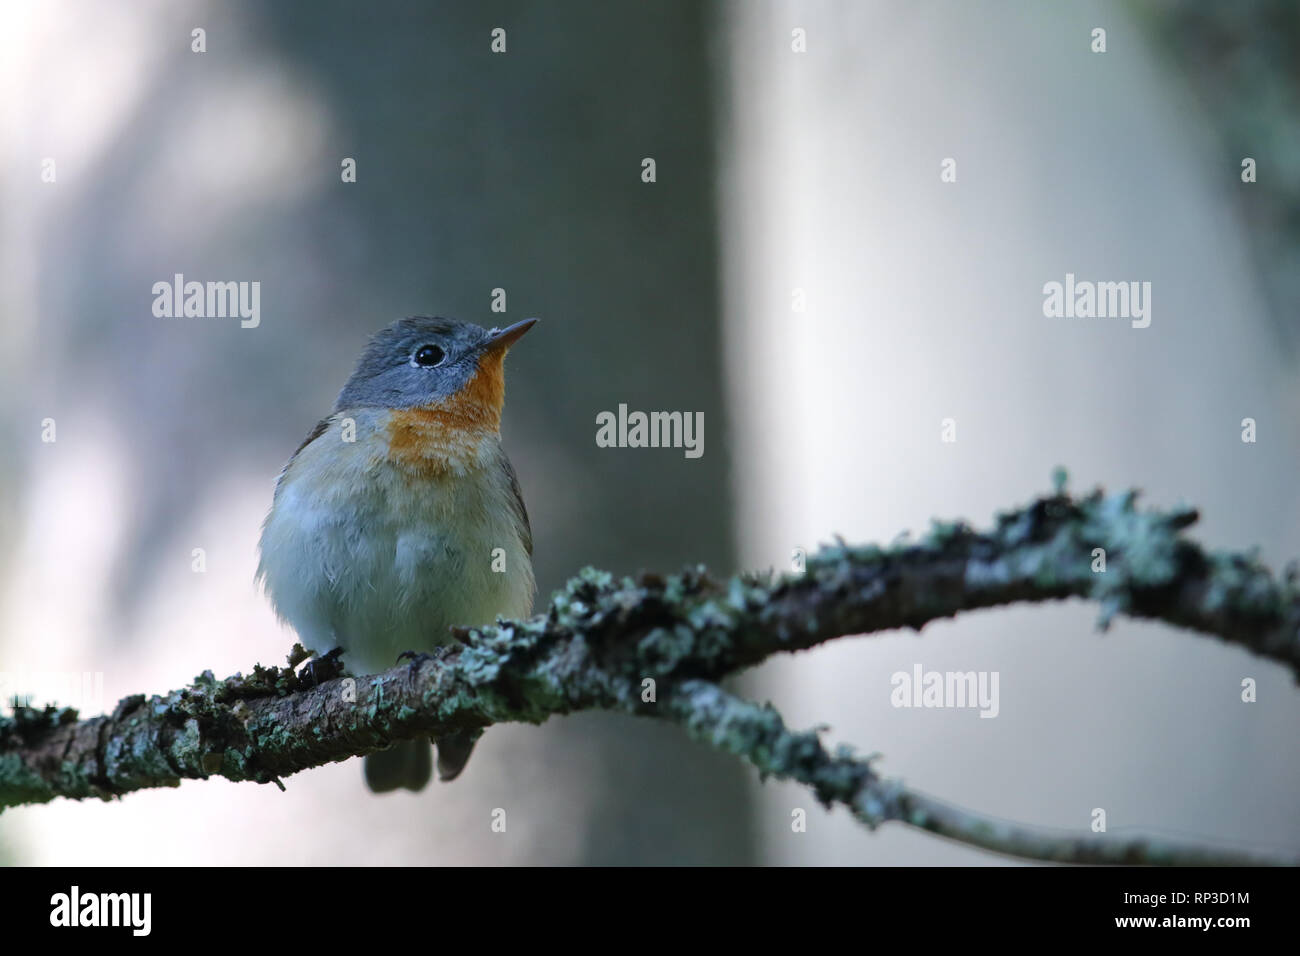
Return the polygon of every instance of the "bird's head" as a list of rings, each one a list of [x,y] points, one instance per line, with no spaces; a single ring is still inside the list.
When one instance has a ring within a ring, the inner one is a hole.
[[[472,419],[482,417],[498,423],[504,399],[503,359],[508,349],[538,321],[529,318],[503,329],[485,329],[471,323],[436,317],[409,317],[389,325],[371,339],[336,402],[335,411],[351,408],[378,407],[400,410],[423,408],[461,413]]]

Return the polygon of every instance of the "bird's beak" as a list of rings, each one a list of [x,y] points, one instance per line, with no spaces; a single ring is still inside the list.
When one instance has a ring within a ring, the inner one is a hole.
[[[528,318],[503,329],[494,329],[490,331],[490,336],[480,347],[483,352],[508,349],[532,327],[538,320],[534,318]]]

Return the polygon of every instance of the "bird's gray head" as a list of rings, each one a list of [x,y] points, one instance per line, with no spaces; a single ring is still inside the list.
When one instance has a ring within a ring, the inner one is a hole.
[[[358,407],[413,408],[448,399],[458,393],[482,371],[489,379],[500,380],[501,360],[510,346],[536,323],[536,319],[527,319],[503,329],[486,330],[474,324],[437,317],[411,317],[397,321],[373,336],[335,404],[335,411]]]

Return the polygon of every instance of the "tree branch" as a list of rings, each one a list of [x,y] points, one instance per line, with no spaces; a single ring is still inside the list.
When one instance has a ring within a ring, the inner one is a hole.
[[[1046,835],[967,813],[874,774],[869,761],[842,747],[829,755],[814,732],[789,732],[774,709],[737,699],[717,686],[721,679],[780,652],[807,649],[831,638],[922,625],[964,610],[1080,596],[1100,602],[1103,628],[1117,614],[1153,619],[1219,637],[1300,673],[1300,591],[1294,566],[1280,582],[1251,555],[1206,552],[1181,534],[1198,517],[1193,509],[1139,511],[1134,493],[1076,499],[1056,493],[998,517],[993,528],[980,534],[960,523],[936,523],[923,541],[880,547],[827,546],[808,558],[806,572],[778,577],[741,575],[717,584],[699,567],[668,578],[646,573],[633,580],[586,568],[556,594],[546,615],[466,632],[464,642],[382,674],[352,679],[330,658],[300,668],[301,652],[284,668],[264,668],[218,681],[207,671],[188,687],[163,696],[124,698],[110,715],[84,720],[68,709],[16,709],[13,718],[0,718],[0,807],[92,796],[104,798],[210,776],[275,783],[297,771],[381,749],[396,740],[511,722],[540,723],[554,715],[595,708],[666,719],[769,774],[806,784],[824,804],[842,803],[869,827],[896,821],[994,852],[1060,862],[1197,864],[1259,862],[1231,852],[1102,837]],[[1105,571],[1096,570],[1100,548],[1104,550]]]
[[[815,731],[792,732],[773,708],[734,697],[708,681],[686,681],[666,703],[672,720],[683,725],[693,737],[748,760],[764,777],[771,775],[808,785],[823,805],[841,804],[871,829],[887,822],[898,822],[962,843],[1013,857],[1063,863],[1210,866],[1265,865],[1283,862],[1241,853],[1143,839],[1127,840],[1080,834],[1052,834],[967,811],[905,786],[901,781],[879,777],[870,766],[871,757],[856,757],[851,748],[841,745],[834,755],[827,752]]]

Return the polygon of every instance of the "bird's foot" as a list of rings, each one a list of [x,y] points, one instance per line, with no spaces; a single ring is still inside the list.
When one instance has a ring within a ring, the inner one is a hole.
[[[302,676],[309,686],[313,687],[342,675],[345,671],[342,661],[343,647],[336,647],[325,655],[313,657],[307,662],[302,671]]]
[[[397,658],[398,663],[404,660],[410,660],[410,673],[414,673],[422,663],[429,660],[442,661],[447,656],[448,648],[439,645],[430,652],[408,650],[399,654]]]

